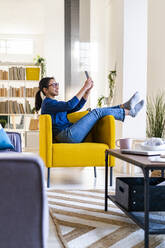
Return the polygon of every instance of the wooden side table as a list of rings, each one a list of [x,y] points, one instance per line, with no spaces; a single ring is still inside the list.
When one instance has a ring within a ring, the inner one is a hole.
[[[149,171],[153,169],[156,170],[160,170],[164,171],[165,167],[165,163],[157,163],[150,162],[149,158],[147,156],[135,155],[122,154],[120,150],[110,149],[109,149],[105,151],[105,211],[109,210],[108,209],[108,199],[109,199],[113,202],[129,217],[139,226],[143,229],[144,229],[144,238],[145,248],[149,248],[149,234],[165,234],[165,224],[160,225],[157,220],[157,222],[152,222],[154,221],[149,218],[149,192],[150,194],[149,185]],[[115,157],[132,164],[135,166],[137,166],[142,169],[144,176],[144,212],[135,212],[129,212],[125,209],[118,203],[117,203],[114,195],[109,195],[108,192],[108,161],[109,155],[113,155]],[[165,222],[165,216],[164,218],[164,224]],[[162,221],[162,217],[161,215],[161,219]]]

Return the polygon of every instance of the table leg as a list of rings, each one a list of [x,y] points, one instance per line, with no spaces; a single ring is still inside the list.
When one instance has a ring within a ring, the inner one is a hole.
[[[113,167],[110,166],[110,186],[112,186],[113,176]]]
[[[109,210],[108,209],[108,153],[109,152],[105,151],[105,211]]]
[[[164,169],[162,169],[161,172],[161,177],[165,178],[164,177]]]
[[[143,171],[144,175],[144,218],[145,232],[144,237],[145,241],[144,239],[145,248],[149,248],[149,171],[148,169],[144,169]]]

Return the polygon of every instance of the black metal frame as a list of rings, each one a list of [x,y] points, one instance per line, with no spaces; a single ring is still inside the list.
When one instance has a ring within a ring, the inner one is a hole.
[[[144,221],[140,220],[136,215],[136,212],[129,212],[116,202],[115,197],[115,196],[108,195],[108,160],[109,154],[108,150],[106,150],[105,155],[105,211],[109,210],[108,209],[108,199],[109,199],[115,203],[125,214],[129,217],[139,226],[143,229],[144,229],[144,242],[145,248],[149,248],[149,234],[165,234],[165,228],[160,230],[158,228],[158,230],[153,228],[149,229],[149,186],[149,171],[152,169],[160,170],[161,169],[162,175],[163,177],[164,175],[164,169],[157,167],[153,168],[148,168],[150,167],[144,168],[143,167],[144,181]]]
[[[47,175],[47,186],[49,189],[50,185],[50,168],[48,168]]]
[[[96,168],[95,166],[94,168],[94,177],[96,178],[97,177]]]

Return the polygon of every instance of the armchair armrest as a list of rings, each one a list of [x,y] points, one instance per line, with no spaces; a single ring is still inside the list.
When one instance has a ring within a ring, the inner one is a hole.
[[[52,123],[51,116],[49,115],[40,115],[39,120],[39,153],[44,162],[47,168],[48,167],[52,167]]]
[[[17,152],[22,152],[22,146],[21,137],[20,133],[14,132],[6,132],[9,137],[10,140],[14,147],[14,151]]]
[[[93,129],[93,141],[99,143],[103,143],[108,145],[110,149],[114,149],[115,147],[115,119],[114,117],[109,115],[104,117],[96,123],[96,124]],[[113,156],[109,156],[109,164],[110,166],[114,166],[115,164],[115,159]]]
[[[77,122],[77,121],[87,114],[88,114],[89,111],[79,111],[81,112],[76,112],[68,114],[67,116],[69,121],[73,123]],[[91,130],[85,139],[84,142],[92,142],[93,138],[92,137],[92,132]]]
[[[69,121],[73,123],[75,123],[76,122],[88,113],[88,111],[79,111],[81,112],[76,112],[68,114],[67,116]]]
[[[102,119],[98,121],[94,128],[93,132],[93,136],[94,142],[103,143],[108,145],[110,149],[114,149],[115,147],[115,121],[114,117],[109,115],[102,118]]]

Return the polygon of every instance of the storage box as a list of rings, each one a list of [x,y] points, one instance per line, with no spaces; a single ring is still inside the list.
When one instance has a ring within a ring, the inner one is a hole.
[[[27,67],[26,70],[26,80],[39,80],[40,76],[40,68]]]
[[[142,177],[130,177],[124,178],[126,177],[119,177],[121,178],[116,178],[116,201],[123,207],[128,211],[144,211],[144,178]],[[165,211],[165,186],[157,186],[157,185],[165,180],[164,178],[160,178],[156,177],[157,178],[149,178],[149,210],[152,211]]]

